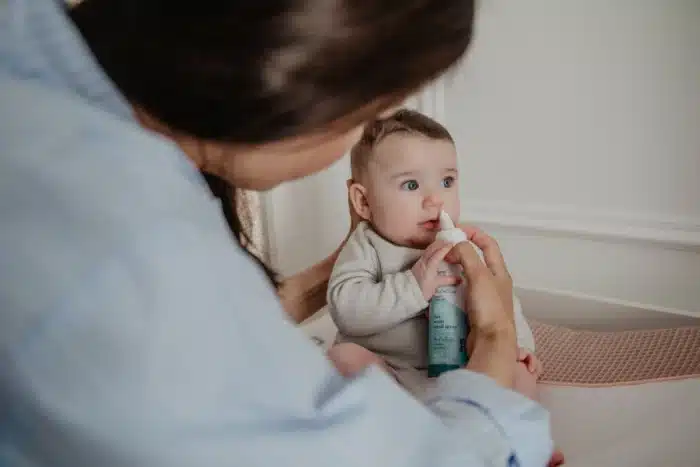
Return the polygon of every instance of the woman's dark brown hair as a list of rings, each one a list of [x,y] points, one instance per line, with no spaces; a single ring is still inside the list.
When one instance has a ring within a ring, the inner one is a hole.
[[[201,0],[197,2],[179,2],[171,0],[85,0],[68,12],[101,66],[125,97],[176,132],[214,141],[253,144],[264,143],[335,127],[341,130],[355,126],[398,102],[453,66],[466,52],[472,36],[474,0]],[[232,210],[232,188],[208,174],[207,178],[216,195],[227,194],[224,209]],[[240,240],[240,226],[233,211],[225,214],[236,237]]]

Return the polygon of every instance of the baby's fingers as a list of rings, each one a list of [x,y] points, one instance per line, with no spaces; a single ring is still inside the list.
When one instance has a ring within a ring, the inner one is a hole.
[[[532,358],[532,357],[528,359],[527,364],[528,371],[534,374],[535,372],[536,374],[537,367],[537,363],[534,358]]]
[[[437,240],[428,246],[424,251],[422,255],[424,261],[427,266],[430,262],[432,257],[436,254],[442,249],[451,245],[447,242],[442,240]]]
[[[456,276],[438,276],[435,281],[436,287],[437,288],[447,286],[456,285],[460,283],[462,279]]]
[[[425,256],[427,262],[426,263],[427,270],[433,272],[437,271],[439,264],[444,260],[446,255],[452,250],[453,246],[448,243],[444,243],[435,251],[429,256]]]
[[[524,361],[527,358],[528,354],[528,353],[524,348],[520,347],[518,349],[517,357],[517,361],[520,362]]]

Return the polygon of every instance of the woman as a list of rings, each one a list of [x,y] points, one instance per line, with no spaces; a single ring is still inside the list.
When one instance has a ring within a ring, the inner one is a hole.
[[[284,462],[312,466],[334,463],[345,466],[544,465],[551,451],[546,411],[508,389],[515,360],[510,278],[495,241],[472,230],[472,240],[484,250],[488,269],[466,245],[455,246],[450,259],[463,264],[470,283],[469,316],[475,337],[468,368],[442,376],[427,411],[374,367],[350,379],[340,376],[321,353],[286,319],[274,291],[258,266],[242,249],[232,246],[230,231],[200,172],[239,188],[262,190],[321,170],[339,158],[357,138],[362,123],[390,108],[460,60],[471,38],[473,3],[467,0],[381,2],[306,0],[175,2],[164,0],[84,0],[71,10],[52,0],[7,0],[0,5],[0,166],[1,264],[0,465],[277,466]],[[308,279],[287,283],[287,302],[309,283]]]

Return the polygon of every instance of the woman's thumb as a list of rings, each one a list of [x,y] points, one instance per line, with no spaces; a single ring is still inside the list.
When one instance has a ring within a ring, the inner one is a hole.
[[[473,245],[466,240],[455,245],[446,257],[446,261],[459,264],[462,266],[464,273],[467,278],[473,277],[486,267],[483,261]]]

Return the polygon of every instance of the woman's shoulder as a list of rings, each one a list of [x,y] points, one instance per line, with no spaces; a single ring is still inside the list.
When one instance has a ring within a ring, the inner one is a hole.
[[[199,303],[230,309],[234,303],[253,306],[260,297],[275,307],[276,297],[263,275],[231,237],[217,201],[213,199],[202,177],[175,145],[143,130],[135,123],[100,111],[76,99],[30,83],[19,82],[0,89],[3,104],[11,105],[15,113],[12,118],[0,117],[0,221],[3,228],[0,243],[5,268],[0,283],[0,294],[13,304],[3,315],[29,316],[27,310],[44,313],[58,306],[75,308],[79,301],[93,310],[123,312],[112,308],[153,308],[163,305],[197,308]]]

